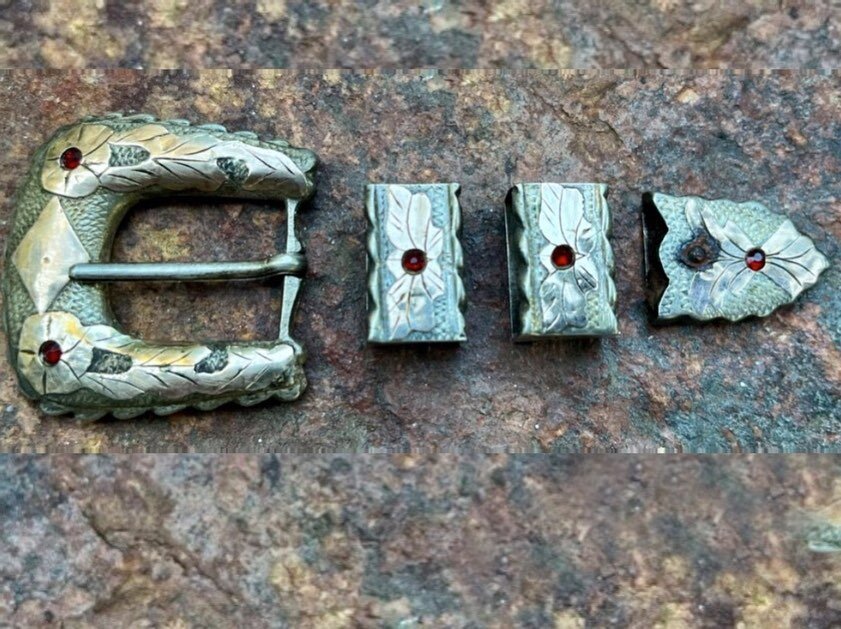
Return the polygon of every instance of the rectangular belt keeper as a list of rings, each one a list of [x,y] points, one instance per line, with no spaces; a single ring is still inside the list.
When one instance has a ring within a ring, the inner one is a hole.
[[[616,291],[613,279],[614,261],[609,241],[611,218],[606,199],[607,185],[598,183],[521,183],[510,189],[506,201],[506,221],[512,337],[517,342],[576,336],[611,336],[619,333],[615,312]]]
[[[465,341],[464,288],[460,275],[463,263],[463,253],[458,237],[462,225],[458,197],[460,186],[454,183],[429,184],[371,184],[367,185],[366,208],[369,221],[368,246],[368,277],[369,343],[380,344],[424,343],[452,343]]]

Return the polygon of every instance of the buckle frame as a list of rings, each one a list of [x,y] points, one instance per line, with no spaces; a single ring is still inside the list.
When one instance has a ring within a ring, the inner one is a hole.
[[[305,390],[304,349],[291,337],[291,327],[307,260],[295,228],[298,204],[314,193],[315,154],[281,140],[261,140],[251,132],[229,132],[220,125],[193,125],[183,120],[159,120],[152,116],[112,114],[84,119],[61,129],[36,152],[28,178],[19,191],[6,256],[3,311],[11,359],[24,394],[38,401],[42,410],[50,414],[72,413],[80,419],[96,419],[110,413],[119,418],[136,416],[150,410],[163,415],[191,406],[207,411],[231,400],[247,406],[269,399],[294,400]],[[138,200],[186,193],[217,198],[282,200],[288,213],[285,250],[262,261],[112,263],[110,257],[114,235],[125,214]],[[105,284],[114,281],[223,281],[255,279],[283,275],[280,321],[277,340],[261,342],[202,342],[179,344],[150,343],[124,334],[109,307]]]

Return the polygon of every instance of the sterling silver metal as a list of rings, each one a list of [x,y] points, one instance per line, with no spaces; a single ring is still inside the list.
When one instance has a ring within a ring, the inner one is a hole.
[[[610,214],[606,199],[607,185],[595,183],[576,184],[538,183],[523,183],[511,189],[506,200],[506,218],[512,334],[514,341],[529,341],[570,336],[602,336],[618,334],[618,325],[614,310],[616,294],[613,278],[614,261],[608,238],[610,230]]]
[[[461,222],[458,184],[373,184],[368,186],[366,204],[369,221],[368,250],[369,342],[379,344],[461,342],[466,340],[463,310],[465,301],[463,284],[460,275],[463,262],[462,249],[458,239]],[[422,261],[416,269],[404,263],[404,257],[413,255]]]
[[[278,254],[262,261],[195,263],[85,263],[72,266],[69,271],[70,279],[82,282],[123,281],[212,281],[253,280],[288,274],[301,275],[306,269],[306,258],[301,254]]]
[[[799,294],[814,284],[829,265],[827,258],[816,249],[812,240],[800,233],[789,219],[755,202],[738,203],[728,200],[710,200],[693,196],[680,197],[648,193],[643,196],[642,219],[645,248],[647,297],[656,321],[664,322],[688,317],[702,321],[720,318],[735,321],[751,316],[766,316],[779,307],[795,300]],[[753,268],[747,262],[752,255],[763,261],[762,266]]]
[[[159,121],[150,115],[111,115],[87,119],[59,130],[35,155],[30,173],[18,194],[13,222],[7,245],[3,311],[11,358],[24,393],[40,402],[41,409],[50,414],[74,413],[77,418],[95,419],[109,413],[128,418],[150,410],[162,415],[189,406],[208,410],[231,400],[247,406],[273,397],[289,401],[300,396],[306,385],[303,348],[291,338],[290,327],[306,262],[294,227],[298,202],[314,193],[315,154],[280,140],[260,140],[251,132],[231,133],[219,125],[194,126],[183,120]],[[284,204],[287,212],[286,250],[267,260],[200,263],[113,263],[109,261],[114,234],[125,213],[139,200],[181,193],[248,199],[274,199]],[[266,342],[200,342],[178,345],[148,343],[124,334],[109,307],[104,282],[140,280],[195,281],[255,279],[282,274],[283,293],[278,340]]]

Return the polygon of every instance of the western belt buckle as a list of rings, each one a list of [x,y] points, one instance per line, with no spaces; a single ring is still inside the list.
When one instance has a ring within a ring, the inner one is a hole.
[[[96,419],[110,413],[121,419],[152,411],[163,415],[191,406],[207,411],[231,400],[249,406],[271,398],[294,401],[305,390],[304,350],[289,334],[306,262],[295,228],[297,204],[314,193],[315,153],[278,140],[262,141],[251,132],[229,132],[220,125],[194,125],[182,120],[161,121],[148,115],[90,117],[59,130],[37,153],[18,198],[6,252],[6,271],[3,278],[4,315],[11,359],[24,393],[37,401],[47,414],[74,413],[78,419]],[[287,212],[286,250],[266,260],[198,263],[111,263],[112,240],[124,215],[137,201],[179,193],[220,198],[284,200]],[[124,334],[110,309],[105,284],[114,281],[195,281],[255,279],[283,275],[279,339],[271,341],[155,344]]]

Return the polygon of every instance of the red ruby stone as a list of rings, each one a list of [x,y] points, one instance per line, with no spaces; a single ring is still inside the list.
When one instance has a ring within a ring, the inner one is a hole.
[[[575,251],[568,245],[559,245],[552,251],[551,260],[554,266],[559,269],[566,269],[572,266],[575,261]]]
[[[755,272],[757,272],[763,269],[766,263],[766,257],[764,252],[760,249],[753,249],[747,252],[745,259],[746,264],[749,269]]]
[[[47,365],[52,366],[56,365],[61,359],[63,353],[60,345],[55,341],[51,340],[47,340],[39,347],[39,353],[42,359]]]
[[[407,273],[416,274],[422,272],[426,266],[427,262],[425,253],[419,249],[410,249],[405,252],[402,257],[402,266]]]
[[[66,170],[72,170],[77,168],[81,163],[83,156],[82,151],[76,147],[70,147],[63,152],[60,157],[60,163],[62,168]]]

